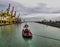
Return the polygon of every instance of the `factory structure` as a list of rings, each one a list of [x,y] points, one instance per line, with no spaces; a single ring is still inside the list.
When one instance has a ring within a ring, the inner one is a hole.
[[[10,7],[12,6],[9,4],[8,8],[5,10],[0,11],[0,25],[13,24],[13,23],[20,23],[21,22],[21,18],[18,17],[20,16],[20,12],[16,18],[16,11],[14,10],[14,6],[12,7],[12,9]],[[10,10],[11,9],[11,10]]]

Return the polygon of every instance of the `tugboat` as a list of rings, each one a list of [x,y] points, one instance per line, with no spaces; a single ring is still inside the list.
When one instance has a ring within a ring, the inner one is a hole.
[[[32,36],[32,34],[28,28],[28,25],[25,25],[23,30],[22,31],[22,36],[26,38],[31,38]]]

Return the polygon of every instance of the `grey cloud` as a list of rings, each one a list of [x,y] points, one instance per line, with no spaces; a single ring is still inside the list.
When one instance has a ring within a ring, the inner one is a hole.
[[[10,1],[4,0],[6,1],[1,0],[3,1],[0,1],[0,7],[4,7],[4,9],[7,8],[7,7],[10,2],[12,6],[14,6],[16,11],[21,13],[21,15],[27,15],[37,13],[60,13],[60,9],[54,8],[49,8],[48,9],[47,4],[43,3],[38,3],[38,6],[37,7],[29,8],[31,7],[26,7],[23,5],[19,3]]]

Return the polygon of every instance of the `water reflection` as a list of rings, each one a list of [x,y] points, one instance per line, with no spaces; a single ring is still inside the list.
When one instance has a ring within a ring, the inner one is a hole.
[[[32,36],[31,38],[27,38],[23,37],[24,40],[26,44],[26,47],[31,47],[31,43],[30,43],[32,40]]]
[[[12,32],[13,30],[12,25],[7,25],[9,26],[1,26],[0,29],[1,33],[0,31],[0,47],[5,47],[3,46],[8,47],[9,47],[10,43],[11,44]]]
[[[22,36],[25,41],[27,41],[32,40],[32,36],[31,38],[26,38]]]
[[[2,35],[7,37],[12,34],[12,26],[4,26],[2,27],[1,28],[1,33]]]

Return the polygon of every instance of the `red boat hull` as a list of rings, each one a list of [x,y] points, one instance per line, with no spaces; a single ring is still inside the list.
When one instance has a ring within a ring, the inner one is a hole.
[[[32,37],[32,33],[30,31],[26,32],[24,29],[22,32],[22,36],[27,38],[31,38]]]

